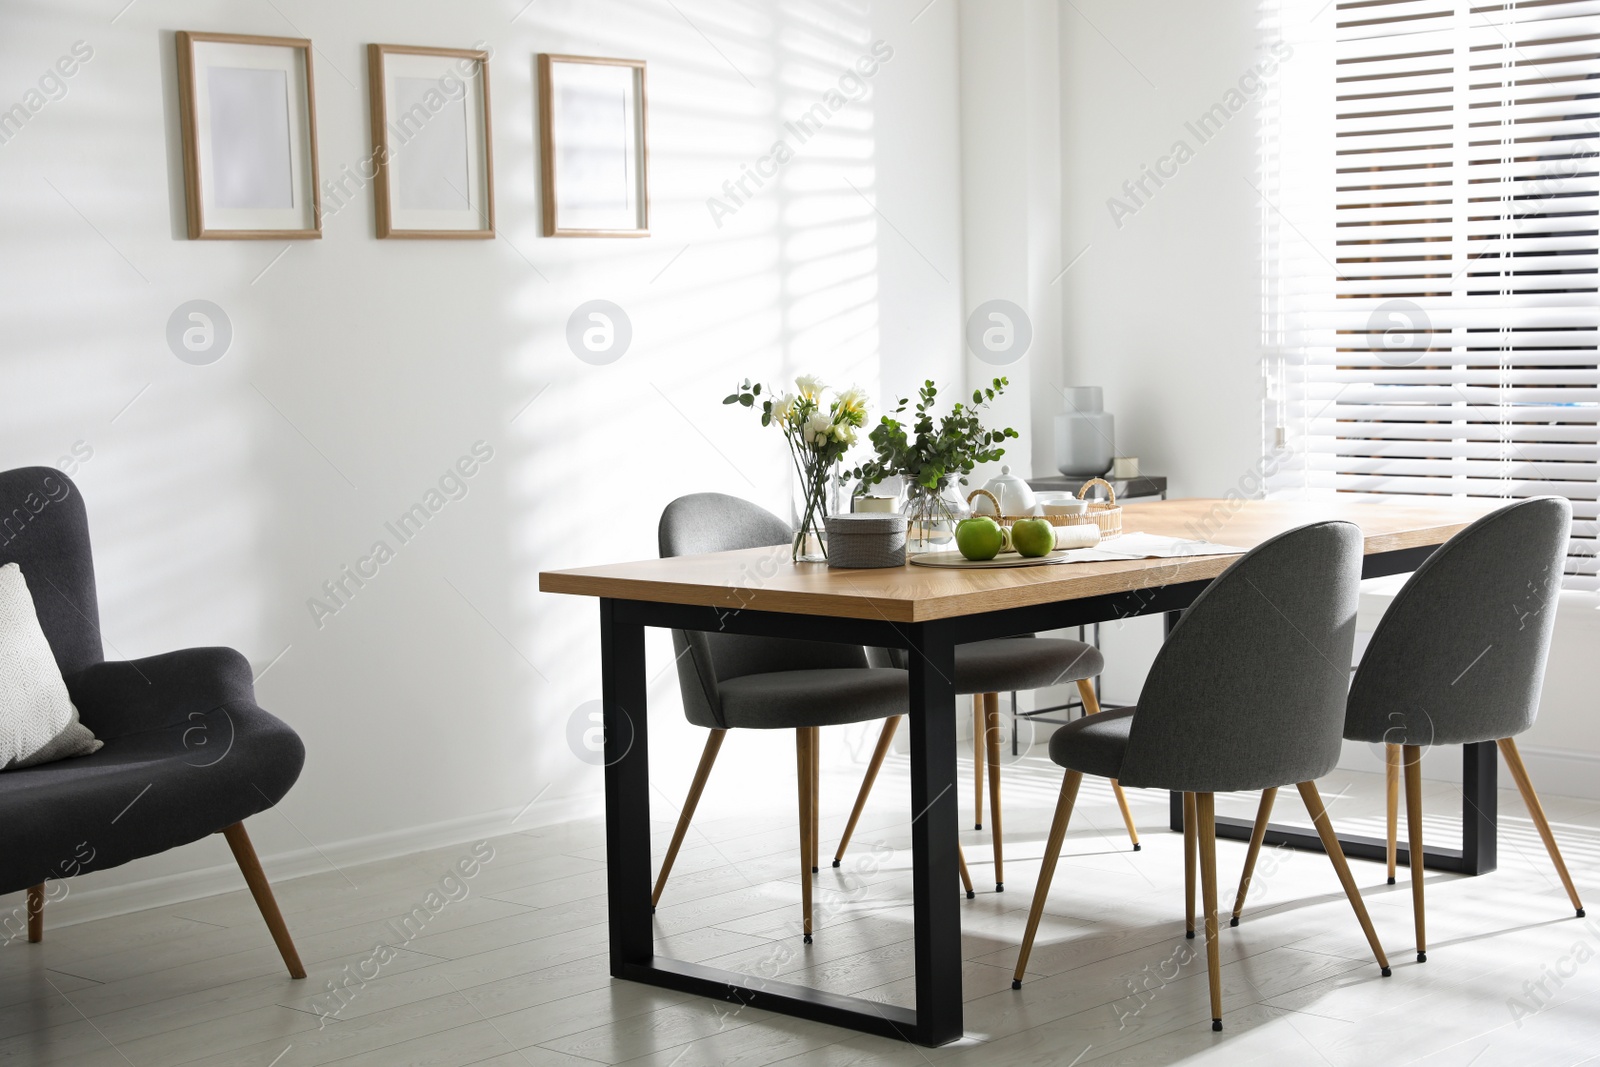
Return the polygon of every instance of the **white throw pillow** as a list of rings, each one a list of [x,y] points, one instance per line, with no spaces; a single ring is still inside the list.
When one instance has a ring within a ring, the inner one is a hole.
[[[102,748],[102,743],[81,723],[47,640],[38,621],[32,597],[17,563],[0,566],[0,771],[32,766],[70,757],[88,755]]]

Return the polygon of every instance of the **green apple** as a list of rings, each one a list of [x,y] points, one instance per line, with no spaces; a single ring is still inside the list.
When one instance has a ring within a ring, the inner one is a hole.
[[[1035,518],[1017,520],[1012,527],[1012,538],[1016,552],[1025,557],[1043,557],[1055,549],[1055,534],[1053,525],[1044,519]]]
[[[992,560],[1001,550],[1004,544],[1003,528],[994,520],[986,515],[962,520],[956,527],[955,538],[958,549],[965,558],[976,561]]]

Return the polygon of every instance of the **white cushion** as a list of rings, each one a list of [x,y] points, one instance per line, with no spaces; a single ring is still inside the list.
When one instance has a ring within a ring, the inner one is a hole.
[[[38,621],[32,597],[17,563],[0,566],[0,772],[96,752],[103,744],[81,723],[47,640]]]

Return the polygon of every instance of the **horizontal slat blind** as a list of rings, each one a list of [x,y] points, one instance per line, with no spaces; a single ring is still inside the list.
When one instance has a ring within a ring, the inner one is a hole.
[[[1267,219],[1268,340],[1283,364],[1269,369],[1269,420],[1290,451],[1273,485],[1370,494],[1414,493],[1512,498],[1558,493],[1573,500],[1575,520],[1567,567],[1568,588],[1595,589],[1600,509],[1600,50],[1600,0],[1532,0],[1498,4],[1421,0],[1337,0],[1319,18],[1309,0],[1298,24],[1297,67],[1265,107],[1264,176],[1276,213]]]

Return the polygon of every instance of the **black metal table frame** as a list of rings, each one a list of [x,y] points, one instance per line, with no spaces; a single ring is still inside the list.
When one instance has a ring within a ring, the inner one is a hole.
[[[612,976],[930,1046],[948,1043],[963,1036],[962,965],[957,861],[958,831],[954,649],[959,644],[1149,614],[1181,612],[1210,582],[1201,580],[917,623],[906,623],[605,598],[600,601],[606,773],[605,781],[610,964]],[[652,870],[644,629],[648,626],[901,648],[908,652],[915,986],[915,1010],[655,955],[651,904]],[[1474,816],[1468,825],[1466,853],[1428,851],[1427,867],[1480,873],[1494,868],[1495,767],[1492,744],[1486,757],[1469,753],[1466,809]],[[1413,570],[1433,551],[1429,547],[1367,555],[1364,576],[1373,577]],[[1275,826],[1269,841],[1307,849],[1318,847],[1315,835]],[[1345,846],[1351,855],[1383,859],[1383,843],[1354,839]],[[1219,834],[1247,837],[1249,824],[1217,820]]]

